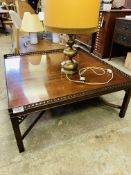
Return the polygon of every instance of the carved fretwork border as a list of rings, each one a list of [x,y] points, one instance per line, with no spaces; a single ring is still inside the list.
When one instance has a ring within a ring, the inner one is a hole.
[[[14,115],[11,108],[9,109],[10,117],[16,117],[22,115],[29,114],[33,112],[36,112],[49,109],[52,108],[64,105],[76,102],[101,96],[102,95],[110,93],[115,92],[122,90],[127,90],[131,89],[131,82],[127,83],[122,83],[117,85],[113,85],[101,88],[94,90],[89,91],[85,91],[73,94],[61,97],[59,97],[52,99],[47,100],[35,103],[30,104],[23,106],[24,108],[24,112],[19,113],[15,114]]]
[[[8,57],[21,56],[31,55],[44,54],[49,54],[58,53],[62,53],[64,49],[56,49],[52,50],[47,50],[43,51],[29,52],[17,54],[6,54],[4,55],[4,59],[8,59]]]
[[[27,115],[22,115],[18,116],[18,123],[21,124],[27,117]]]

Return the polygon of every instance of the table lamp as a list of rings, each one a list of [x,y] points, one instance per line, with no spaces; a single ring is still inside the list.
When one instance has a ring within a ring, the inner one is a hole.
[[[38,42],[37,32],[42,32],[44,30],[42,25],[38,17],[38,15],[32,14],[28,13],[30,12],[25,12],[23,17],[21,26],[21,30],[25,32],[29,32],[30,39],[30,43],[33,44],[37,44]]]
[[[78,64],[75,59],[73,59],[77,54],[77,50],[73,47],[75,40],[74,38],[75,34],[86,34],[93,33],[97,31],[98,21],[100,2],[100,0],[61,0],[63,1],[57,0],[44,0],[44,4],[45,24],[45,29],[50,32],[60,33],[64,33],[69,35],[69,39],[67,42],[68,47],[64,50],[65,55],[69,58],[68,60],[61,63],[62,68],[61,71],[67,74],[72,74],[76,72],[77,72]]]

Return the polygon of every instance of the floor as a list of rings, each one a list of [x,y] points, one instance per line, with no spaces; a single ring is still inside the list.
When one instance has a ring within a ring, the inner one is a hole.
[[[131,101],[130,103],[125,118],[121,119],[118,116],[118,110],[105,105],[103,101],[106,100],[120,105],[124,94],[124,91],[103,96],[90,101],[86,101],[48,111],[47,111],[24,141],[26,151],[20,154],[18,151],[7,109],[7,96],[4,75],[3,54],[9,53],[11,49],[10,38],[9,36],[1,35],[0,38],[0,86],[0,175],[131,175]],[[131,75],[131,70],[126,69],[124,66],[124,58],[114,58],[109,62],[122,70]],[[23,124],[22,129],[25,129],[33,117],[26,120]]]

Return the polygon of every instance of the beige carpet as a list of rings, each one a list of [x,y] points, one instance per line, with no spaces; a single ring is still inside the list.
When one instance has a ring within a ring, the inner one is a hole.
[[[25,153],[19,154],[18,152],[11,124],[9,118],[7,108],[7,103],[6,90],[4,76],[4,68],[2,54],[10,52],[10,47],[9,37],[0,37],[0,44],[1,49],[0,58],[0,78],[2,86],[0,86],[0,163],[0,175],[131,175],[131,102],[129,105],[128,110],[124,119],[120,119],[118,116],[118,110],[105,105],[103,99],[120,105],[124,94],[123,91],[107,95],[97,99],[74,104],[48,111],[44,115],[32,131],[24,141],[26,149]],[[110,63],[130,74],[131,72],[124,67],[124,58],[114,58]],[[26,120],[23,124],[22,129],[25,129],[28,125],[33,117]],[[1,46],[2,41],[2,48]]]

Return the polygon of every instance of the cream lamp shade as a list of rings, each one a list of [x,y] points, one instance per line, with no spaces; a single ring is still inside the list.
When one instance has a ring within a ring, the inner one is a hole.
[[[39,19],[38,15],[28,13],[27,11],[26,14],[25,12],[22,20],[21,29],[26,32],[39,32],[43,31],[43,27]]]
[[[71,34],[86,34],[95,32],[97,30],[98,22],[98,17],[100,4],[100,0],[55,0],[44,0],[45,23],[46,30],[52,32],[64,33]]]
[[[37,36],[37,32],[42,32],[44,30],[42,25],[39,19],[38,15],[34,14],[30,14],[29,12],[25,12],[23,17],[21,26],[21,30],[25,32],[29,32],[30,36],[30,43],[33,44],[37,44],[38,42]]]

